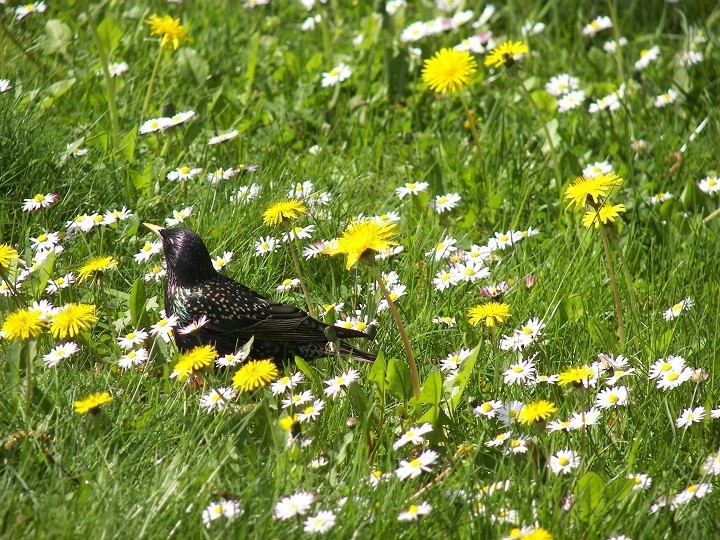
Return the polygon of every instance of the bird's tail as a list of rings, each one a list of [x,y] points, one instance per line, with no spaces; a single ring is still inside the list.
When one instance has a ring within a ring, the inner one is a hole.
[[[339,349],[339,353],[344,356],[350,356],[355,359],[360,360],[367,362],[372,362],[376,359],[376,355],[372,353],[356,348],[345,343],[341,342]]]

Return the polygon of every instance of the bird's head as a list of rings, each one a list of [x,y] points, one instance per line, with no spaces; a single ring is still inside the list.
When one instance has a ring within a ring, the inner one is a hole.
[[[190,229],[170,229],[147,223],[143,224],[161,239],[169,277],[174,280],[181,286],[190,286],[215,277],[218,273],[213,266],[209,251],[200,237]]]

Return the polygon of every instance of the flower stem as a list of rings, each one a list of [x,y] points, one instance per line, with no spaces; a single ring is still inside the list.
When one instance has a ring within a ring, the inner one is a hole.
[[[317,318],[313,304],[312,305],[306,283],[303,276],[297,252],[296,241],[290,241],[290,248],[291,258],[295,267],[295,271],[300,283],[310,316],[314,318]]]
[[[34,358],[31,357],[31,344],[35,345],[35,340],[31,340],[22,344],[22,354],[24,357],[26,370],[25,391],[25,411],[26,421],[30,424],[30,417],[32,410],[33,383],[32,376],[32,366]]]
[[[162,46],[159,46],[158,53],[148,84],[146,93],[141,111],[140,120],[144,121],[148,109],[154,86],[156,80],[163,54]]]
[[[599,232],[603,248],[615,306],[615,310],[618,327],[618,334],[621,346],[625,343],[624,317],[620,299],[619,290],[618,286],[607,233],[606,226],[601,224],[599,228]]]
[[[475,114],[471,110],[462,92],[457,92],[458,98],[464,109],[468,125],[477,150],[477,170],[483,177],[485,188],[485,194],[492,221],[491,201],[493,197],[493,189],[492,182],[489,175],[485,174],[483,165],[484,159],[483,149],[480,140],[477,130]]]
[[[392,300],[388,291],[384,284],[379,269],[373,265],[370,265],[375,279],[383,296],[386,301],[398,328],[405,351],[409,367],[413,392],[414,397],[418,398],[420,394],[420,385],[417,367],[411,345],[404,325],[396,305]]]
[[[82,7],[85,12],[88,19],[88,25],[96,46],[101,62],[109,113],[112,127],[111,137],[113,145],[113,151],[118,152],[120,148],[120,134],[121,130],[120,126],[115,87],[115,81],[111,76],[109,70],[109,62],[108,53],[105,49],[96,26],[94,18],[87,4],[86,0],[81,0]]]

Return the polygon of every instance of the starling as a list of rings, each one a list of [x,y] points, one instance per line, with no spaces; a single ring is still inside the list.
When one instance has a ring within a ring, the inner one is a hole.
[[[206,246],[200,237],[191,229],[167,229],[145,222],[145,226],[161,238],[167,269],[167,281],[165,291],[165,308],[167,315],[177,315],[179,329],[188,326],[204,317],[207,322],[188,334],[174,331],[176,344],[182,352],[200,345],[213,344],[220,355],[236,353],[250,338],[254,338],[249,357],[256,359],[271,358],[278,362],[292,361],[297,356],[310,360],[333,354],[333,349],[341,354],[368,361],[375,360],[375,355],[355,348],[338,340],[348,338],[371,338],[368,334],[355,330],[330,326],[309,316],[305,311],[289,305],[275,302],[216,271]]]

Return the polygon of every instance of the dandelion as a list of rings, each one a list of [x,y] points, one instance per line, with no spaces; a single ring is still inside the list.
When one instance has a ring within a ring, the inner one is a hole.
[[[102,257],[96,257],[91,259],[87,262],[78,270],[78,282],[82,283],[92,275],[96,273],[103,273],[111,269],[117,268],[118,263],[113,256],[108,256]]]
[[[468,51],[461,51],[456,49],[442,48],[432,58],[425,60],[422,72],[422,80],[433,90],[439,93],[453,92],[466,86],[477,69],[477,63]]]
[[[315,516],[311,516],[306,519],[304,523],[304,531],[308,533],[316,533],[323,534],[328,531],[335,525],[336,517],[334,513],[330,511],[320,511]]]
[[[492,49],[492,50],[486,57],[484,63],[485,67],[489,67],[500,68],[504,66],[510,67],[516,62],[529,52],[528,46],[521,42],[506,41]]]
[[[172,378],[178,378],[179,381],[183,381],[190,377],[195,375],[203,369],[211,365],[218,356],[217,351],[213,345],[204,345],[196,347],[189,351],[181,355],[177,363],[176,363],[170,376]]]
[[[590,178],[578,177],[573,182],[565,191],[565,198],[570,201],[567,208],[570,208],[574,204],[576,209],[581,209],[587,204],[596,205],[606,196],[612,188],[618,186],[622,183],[622,179],[613,173],[607,173]]]
[[[596,376],[595,371],[588,366],[583,366],[581,367],[574,367],[564,371],[558,375],[558,383],[561,387],[570,384],[576,386],[581,386],[588,387]]]
[[[558,410],[554,404],[545,400],[541,400],[529,403],[524,406],[520,411],[517,418],[518,423],[525,425],[542,422],[546,420]]]
[[[101,392],[99,393],[95,393],[83,399],[74,402],[74,411],[80,414],[85,414],[89,412],[96,415],[99,411],[101,406],[108,403],[114,399],[108,392]]]
[[[417,521],[421,516],[430,514],[432,510],[432,506],[426,502],[421,502],[419,505],[411,504],[406,511],[401,512],[398,516],[398,521]]]
[[[288,200],[274,203],[267,208],[263,215],[263,221],[266,226],[274,226],[287,221],[296,219],[301,216],[307,214],[308,210],[303,202],[296,200]]]
[[[265,386],[272,381],[277,378],[278,373],[277,366],[269,359],[250,361],[244,365],[237,371],[233,377],[233,387],[243,392],[249,392]]]
[[[352,75],[352,71],[348,65],[341,63],[328,72],[322,74],[321,86],[325,88],[334,86],[347,79]]]
[[[379,224],[373,221],[361,221],[350,225],[339,239],[336,245],[328,248],[325,253],[332,256],[342,254],[347,255],[346,269],[350,270],[361,258],[371,257],[380,252],[385,251],[398,243],[392,239],[396,230],[396,225],[392,223]]]
[[[11,266],[12,262],[18,259],[19,255],[15,248],[8,244],[0,244],[0,267],[7,269]]]
[[[179,19],[174,19],[168,15],[161,16],[153,15],[146,21],[151,26],[150,31],[151,35],[163,36],[160,43],[160,47],[171,47],[176,51],[182,42],[188,39],[186,28],[181,25]]]
[[[431,466],[439,457],[435,451],[431,450],[426,450],[416,458],[409,461],[402,460],[399,467],[396,471],[396,474],[401,481],[407,478],[417,478],[423,471],[428,472],[431,470]]]
[[[510,306],[506,303],[499,303],[494,301],[478,305],[472,308],[468,311],[468,319],[471,325],[475,326],[482,322],[488,327],[492,327],[505,321],[510,315]]]
[[[582,219],[582,224],[587,228],[594,226],[595,228],[599,228],[601,224],[604,225],[615,222],[621,213],[625,212],[626,208],[623,204],[612,205],[606,202],[598,209],[592,209],[587,211]]]
[[[79,349],[77,344],[73,342],[65,342],[67,343],[62,343],[56,346],[42,357],[46,367],[55,367],[63,360],[68,358],[75,354]]]
[[[73,337],[78,334],[87,331],[99,320],[95,313],[95,305],[71,303],[64,306],[53,315],[50,327],[50,330],[54,338],[64,339],[68,337]]]

